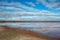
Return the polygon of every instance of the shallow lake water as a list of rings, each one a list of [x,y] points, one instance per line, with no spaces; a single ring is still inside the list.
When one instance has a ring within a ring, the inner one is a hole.
[[[60,22],[5,22],[5,23],[0,23],[0,26],[7,26],[12,28],[23,28],[27,30],[32,30],[33,32],[42,33],[46,35],[53,36],[55,35],[55,36],[59,36],[60,37],[59,35],[60,35]],[[53,35],[53,34],[55,34]],[[58,34],[56,35],[56,34]]]

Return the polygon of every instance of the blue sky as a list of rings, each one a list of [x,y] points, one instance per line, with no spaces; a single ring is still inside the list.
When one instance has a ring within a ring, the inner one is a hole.
[[[1,20],[6,20],[8,17],[9,20],[14,19],[15,20],[16,19],[20,20],[20,16],[23,20],[24,18],[27,19],[29,18],[30,20],[35,18],[39,19],[40,17],[40,21],[42,19],[43,20],[47,20],[45,19],[50,20],[52,19],[55,20],[60,20],[60,15],[59,17],[60,13],[60,0],[0,0],[0,20],[3,19]],[[21,17],[20,15],[43,15],[43,17],[41,16],[25,16]],[[52,16],[45,16],[47,15],[54,15]],[[56,16],[57,15],[59,16]],[[53,19],[53,18],[54,18],[55,19]]]

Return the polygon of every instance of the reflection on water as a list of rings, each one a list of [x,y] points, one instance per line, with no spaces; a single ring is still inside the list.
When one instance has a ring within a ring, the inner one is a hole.
[[[53,28],[57,29],[60,28],[60,23],[58,22],[29,22],[31,23],[27,22],[14,22],[16,23],[12,22],[8,23],[7,22],[5,23],[0,23],[0,25],[4,25],[15,28],[20,28],[33,29],[44,29],[42,30],[46,29],[46,31],[48,27],[50,31],[50,27],[52,31]]]
[[[12,22],[8,23],[10,22],[6,22],[4,23],[0,23],[0,25],[4,25],[12,27],[16,27],[19,28],[17,27],[29,28],[43,28],[41,27],[46,28],[55,28],[60,27],[60,22]]]
[[[53,31],[49,31],[46,33],[44,34],[52,37],[60,38],[60,30],[51,30]]]

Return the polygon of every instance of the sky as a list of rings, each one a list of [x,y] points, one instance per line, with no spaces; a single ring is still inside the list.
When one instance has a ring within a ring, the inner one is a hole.
[[[47,20],[52,21],[59,21],[60,19],[60,0],[0,0],[0,20],[33,20],[46,21],[46,20],[49,21]],[[22,16],[23,15],[25,16]]]

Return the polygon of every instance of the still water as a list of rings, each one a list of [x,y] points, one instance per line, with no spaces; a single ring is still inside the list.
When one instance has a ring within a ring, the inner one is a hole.
[[[60,22],[3,22],[5,23],[0,23],[0,25],[5,25],[10,27],[19,28],[19,27],[26,28],[56,28],[60,27]]]
[[[0,23],[0,26],[7,26],[13,28],[23,28],[27,30],[32,30],[33,32],[42,33],[46,35],[52,36],[57,36],[58,37],[59,36],[60,38],[60,22],[6,22],[4,23]],[[57,34],[58,35],[56,35],[56,34]]]

